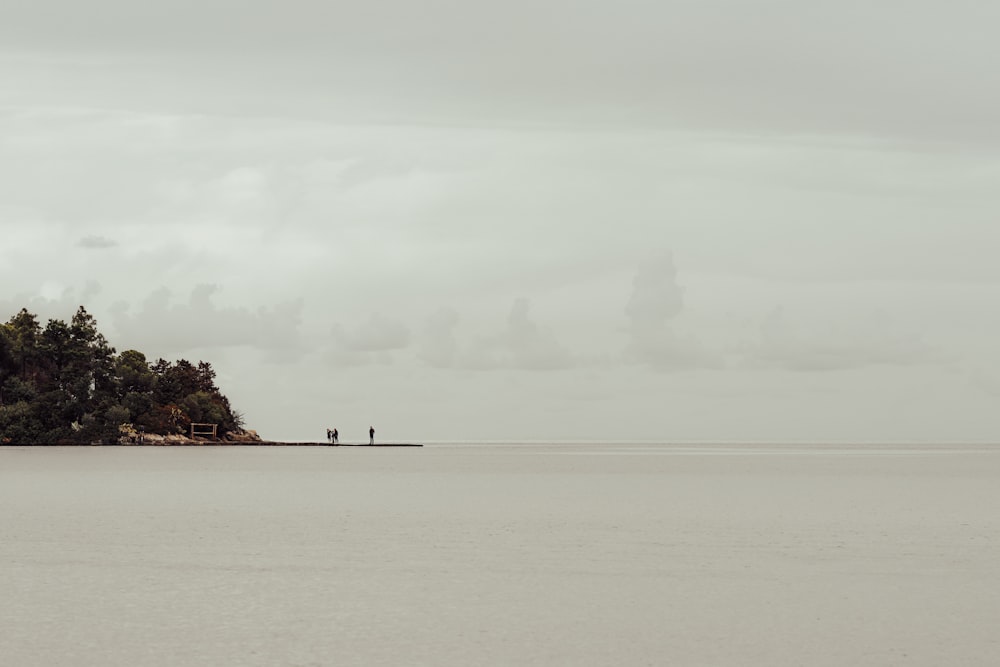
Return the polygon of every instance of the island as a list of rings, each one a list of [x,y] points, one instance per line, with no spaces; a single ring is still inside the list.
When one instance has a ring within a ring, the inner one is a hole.
[[[0,327],[0,444],[32,445],[141,444],[265,443],[254,431],[245,428],[243,415],[234,409],[215,383],[216,374],[209,362],[192,363],[184,359],[171,362],[160,358],[150,363],[142,352],[132,349],[118,353],[98,330],[95,320],[82,305],[68,322],[51,318],[43,328],[36,315],[23,308]]]

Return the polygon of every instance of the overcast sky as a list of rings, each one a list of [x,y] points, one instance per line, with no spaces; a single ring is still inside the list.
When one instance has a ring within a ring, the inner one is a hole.
[[[381,440],[996,441],[1000,425],[1000,85],[999,4],[978,1],[622,0],[369,0],[360,3],[329,0],[0,0],[0,319],[25,306],[42,316],[67,319],[84,304],[117,349],[213,362],[223,390],[264,438],[317,439],[335,425],[345,441],[362,440],[373,423]]]

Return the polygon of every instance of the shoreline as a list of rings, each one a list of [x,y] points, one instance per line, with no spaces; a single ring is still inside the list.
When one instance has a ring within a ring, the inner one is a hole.
[[[138,443],[106,444],[30,444],[8,443],[0,444],[0,448],[5,447],[147,447],[293,447],[343,447],[376,448],[423,447],[421,443],[379,443],[372,445],[364,443],[342,443],[332,444],[328,442],[294,442],[272,441],[240,441],[175,440]]]
[[[294,442],[272,441],[256,441],[252,442],[203,442],[185,443],[185,445],[211,445],[216,446],[235,445],[258,446],[291,446],[314,447],[361,447],[365,448],[370,447],[423,447],[423,444],[415,443],[378,443],[371,445],[364,443],[338,443],[334,444],[327,442]],[[178,443],[164,443],[167,446],[174,445]]]

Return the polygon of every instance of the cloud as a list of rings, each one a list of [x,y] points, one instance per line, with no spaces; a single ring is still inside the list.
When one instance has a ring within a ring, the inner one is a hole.
[[[454,365],[458,351],[458,345],[455,334],[455,330],[460,320],[459,315],[452,309],[441,309],[429,315],[419,338],[417,357],[434,368],[448,368]]]
[[[632,323],[632,331],[640,335],[661,330],[683,310],[684,304],[683,296],[684,292],[677,282],[677,273],[671,254],[665,253],[641,264],[633,281],[633,290],[625,311]]]
[[[569,367],[572,361],[570,353],[548,331],[540,328],[530,317],[530,301],[526,298],[518,298],[514,303],[508,317],[508,327],[503,341],[507,346],[510,356],[510,362],[513,367],[537,370],[549,370]]]
[[[411,334],[409,329],[402,321],[373,312],[364,320],[353,326],[335,325],[330,331],[330,335],[324,346],[324,360],[332,366],[341,367],[367,366],[372,364],[389,365],[395,361],[395,353],[410,346]]]
[[[507,370],[546,371],[566,369],[575,366],[578,360],[550,331],[538,325],[531,317],[531,300],[522,297],[515,300],[508,314],[506,325],[499,333],[473,336],[463,342],[457,334],[460,317],[457,312],[449,308],[443,308],[429,315],[418,337],[417,358],[432,368],[482,371]]]
[[[874,322],[869,318],[855,318],[848,322],[826,322],[810,325],[803,321],[790,321],[780,306],[771,311],[760,325],[759,342],[749,347],[747,356],[751,366],[805,372],[847,370],[879,365],[906,366],[941,362],[947,360],[941,351],[927,344],[918,336],[893,332],[885,322]]]
[[[991,396],[1000,397],[1000,373],[995,369],[990,369],[978,368],[968,373],[969,384],[977,390]]]
[[[216,284],[201,284],[192,289],[187,303],[172,303],[172,292],[165,287],[159,288],[148,295],[137,312],[133,313],[126,302],[118,301],[111,307],[112,321],[121,339],[132,345],[141,345],[158,350],[155,354],[178,353],[194,349],[246,346],[271,353],[274,359],[293,360],[306,351],[299,330],[301,324],[303,304],[301,300],[288,301],[260,307],[253,311],[246,308],[220,308],[213,303],[212,296],[221,289]]]
[[[0,26],[0,43],[19,57],[5,74],[30,82],[61,68],[74,98],[118,98],[119,104],[154,104],[247,113],[336,115],[350,112],[362,117],[386,119],[586,121],[723,127],[759,131],[906,134],[996,142],[999,97],[978,75],[980,65],[997,56],[992,27],[1000,16],[994,4],[971,0],[942,3],[885,2],[811,3],[776,0],[761,9],[736,0],[707,3],[636,0],[544,3],[516,0],[498,5],[480,2],[379,0],[367,3],[325,3],[307,0],[241,2],[236,25],[232,0],[180,0],[169,5],[103,0],[84,2],[16,2]],[[44,98],[54,86],[19,85],[16,78],[12,89]],[[927,60],[926,44],[936,45],[933,66],[914,67]],[[907,16],[907,31],[898,30],[899,15]]]
[[[352,352],[373,353],[386,352],[406,348],[410,342],[410,331],[402,322],[382,315],[378,313],[373,313],[365,321],[350,329],[338,325],[333,328],[332,334],[335,341],[345,350]]]
[[[506,328],[498,335],[477,338],[457,356],[456,364],[460,367],[477,370],[515,369],[534,371],[549,371],[571,368],[577,360],[554,336],[551,332],[535,323],[530,314],[531,300],[522,297],[515,300],[508,315]]]
[[[80,239],[77,245],[80,247],[88,249],[105,249],[114,247],[119,244],[115,241],[102,236],[90,235]]]
[[[102,285],[96,281],[89,280],[81,287],[66,287],[53,283],[42,287],[43,292],[53,292],[53,297],[43,295],[16,294],[7,299],[0,299],[0,321],[5,321],[24,308],[37,315],[43,326],[49,318],[67,320],[71,318],[79,306],[85,306],[90,312],[94,298],[102,292]]]
[[[675,370],[689,368],[711,366],[709,355],[695,340],[677,335],[671,322],[684,310],[684,291],[677,281],[677,274],[672,255],[667,251],[643,262],[639,267],[634,278],[632,292],[625,308],[625,314],[629,321],[628,332],[630,339],[624,354],[626,360],[647,365],[656,370]]]

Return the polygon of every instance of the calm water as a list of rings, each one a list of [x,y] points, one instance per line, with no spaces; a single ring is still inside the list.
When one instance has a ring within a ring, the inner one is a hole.
[[[1000,665],[1000,449],[962,447],[706,447],[604,445],[496,446],[377,450],[312,448],[0,448],[0,663],[7,665],[905,665]]]

